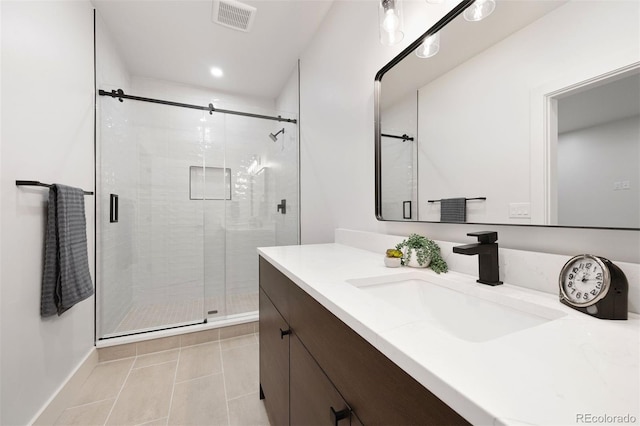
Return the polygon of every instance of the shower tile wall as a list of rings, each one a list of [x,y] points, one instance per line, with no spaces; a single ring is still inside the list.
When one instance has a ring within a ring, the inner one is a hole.
[[[273,188],[276,196],[275,203],[279,204],[281,199],[287,199],[287,214],[275,213],[275,245],[293,245],[299,242],[299,203],[298,168],[290,166],[298,163],[298,145],[297,130],[294,125],[287,125],[285,135],[280,135],[278,140],[271,147],[268,154],[269,162],[277,172],[270,173],[268,177],[270,179],[268,187]]]
[[[188,110],[190,115],[170,107],[145,103],[136,103],[136,138],[139,162],[137,197],[137,226],[134,232],[140,248],[137,267],[134,274],[133,301],[135,305],[160,303],[175,300],[183,301],[196,300],[203,298],[204,230],[202,202],[189,199],[189,166],[202,164],[204,145],[202,134],[198,127],[202,113]],[[202,319],[202,312],[182,320],[187,321]]]

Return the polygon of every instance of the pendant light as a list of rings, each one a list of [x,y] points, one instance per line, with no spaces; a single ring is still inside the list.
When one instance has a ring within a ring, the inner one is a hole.
[[[463,14],[464,18],[468,21],[472,21],[473,22],[482,20],[489,16],[494,10],[496,6],[495,0],[476,0],[473,4],[466,8]]]
[[[380,42],[384,45],[390,46],[399,43],[404,37],[403,27],[402,0],[380,0],[378,11],[379,17],[379,22]]]

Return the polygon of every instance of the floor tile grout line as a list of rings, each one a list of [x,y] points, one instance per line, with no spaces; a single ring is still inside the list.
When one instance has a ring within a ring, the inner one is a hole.
[[[104,425],[105,426],[111,416],[120,396],[124,387],[128,380],[133,370],[133,366],[135,363],[135,358],[130,367],[126,377],[121,386],[114,400],[114,402],[105,420]]]
[[[226,382],[226,378],[225,373],[223,356],[222,349],[222,345],[219,345],[220,356],[222,375],[223,382],[224,392],[225,405],[227,413],[227,425],[230,426],[231,422],[230,415],[230,411],[228,401],[228,396]]]
[[[245,348],[250,346],[254,346],[258,344],[254,342],[253,343],[243,344],[245,345],[236,346],[228,348],[223,349],[221,348],[222,351],[229,351],[237,349]]]
[[[106,398],[90,402],[78,405],[70,406],[66,408],[65,409],[64,411],[83,407],[104,402],[115,398],[112,397],[110,398]]]
[[[134,358],[134,360],[137,356],[138,355],[133,355],[131,356],[130,356],[108,360],[99,361],[97,365],[103,365],[111,363],[113,363],[125,360]]]
[[[234,398],[229,398],[228,401],[234,401],[238,399],[246,397],[252,395],[257,395],[260,393],[258,392],[253,391],[248,393],[233,397]]]
[[[174,373],[174,377],[172,387],[171,399],[170,400],[167,415],[167,425],[169,422],[169,418],[170,420],[172,407],[175,392],[177,375],[178,375],[178,371],[181,359],[182,350],[182,346],[179,349],[175,372]]]
[[[214,376],[223,375],[222,371],[219,371],[221,372],[207,374],[200,376],[187,379],[178,381],[176,381],[176,384],[182,384],[188,382],[199,380],[205,378]]]
[[[135,367],[135,362],[134,360],[134,365],[131,369],[136,370],[149,367],[156,366],[160,365],[175,362],[179,360],[177,359],[172,359],[174,360],[169,360],[155,363],[141,366]]]
[[[157,422],[159,420],[167,418],[167,424],[168,422],[168,417],[161,417],[156,419],[155,419],[142,423],[136,424],[133,426],[142,426],[153,423]]]

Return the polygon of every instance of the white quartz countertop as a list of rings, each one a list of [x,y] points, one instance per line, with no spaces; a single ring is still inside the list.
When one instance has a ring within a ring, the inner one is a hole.
[[[384,255],[340,244],[321,244],[259,248],[258,253],[380,351],[469,421],[476,425],[505,424],[569,425],[596,423],[639,423],[640,419],[640,317],[632,313],[626,321],[599,320],[562,305],[557,296],[505,283],[501,286],[492,287],[476,283],[476,277],[453,272],[437,276],[433,271],[409,268],[385,268],[383,261]],[[467,341],[443,332],[424,319],[420,319],[350,284],[346,281],[397,274],[405,272],[415,272],[448,281],[453,286],[472,286],[473,291],[530,302],[542,308],[562,312],[562,316],[539,325],[480,342]]]

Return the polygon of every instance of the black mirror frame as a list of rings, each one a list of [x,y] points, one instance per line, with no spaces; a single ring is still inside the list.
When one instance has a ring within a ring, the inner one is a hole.
[[[381,129],[380,104],[381,82],[383,76],[392,68],[418,48],[426,38],[438,32],[459,15],[468,7],[476,1],[474,0],[463,0],[439,21],[430,28],[420,37],[412,43],[376,73],[374,84],[374,126],[375,148],[375,211],[376,219],[380,221],[385,221],[382,217],[382,207],[381,192],[382,186],[381,165]]]

